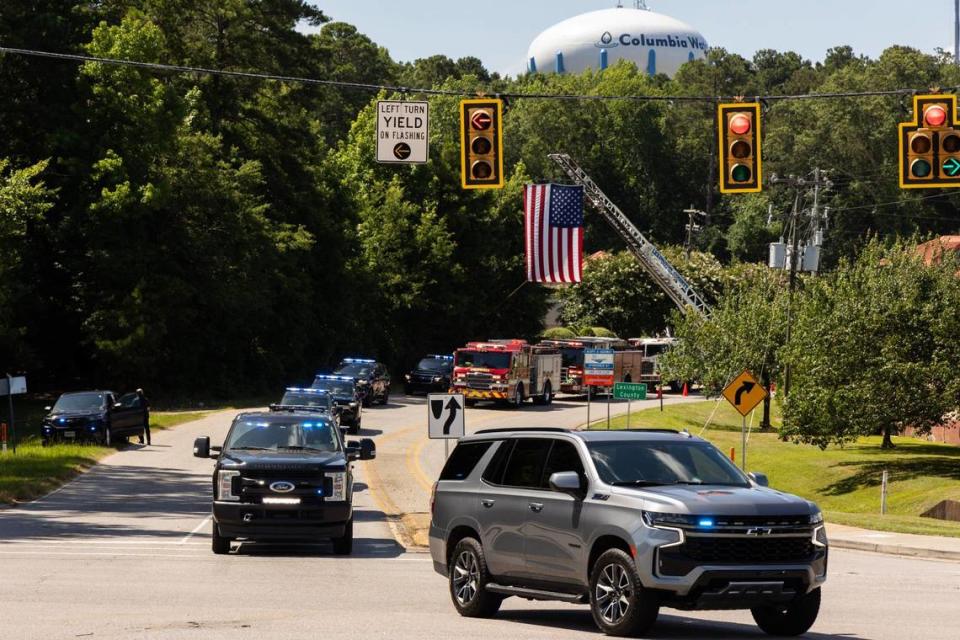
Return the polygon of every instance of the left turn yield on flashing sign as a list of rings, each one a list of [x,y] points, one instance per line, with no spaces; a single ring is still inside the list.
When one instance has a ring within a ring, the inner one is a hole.
[[[427,162],[429,155],[429,103],[413,101],[377,101],[377,161],[383,163],[421,164]]]

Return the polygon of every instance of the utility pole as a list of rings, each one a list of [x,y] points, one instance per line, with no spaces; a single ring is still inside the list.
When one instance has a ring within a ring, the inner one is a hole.
[[[955,39],[954,58],[955,64],[960,65],[960,0],[955,0]]]
[[[691,255],[693,239],[694,235],[699,233],[703,228],[695,223],[696,216],[700,216],[707,217],[707,213],[693,208],[693,204],[688,208],[682,212],[688,214],[688,223],[686,226],[687,235],[685,245],[686,260],[689,262]]]
[[[800,200],[802,191],[807,187],[813,187],[813,205],[809,215],[811,223],[803,232],[806,250],[809,239],[814,239],[819,233],[820,216],[819,211],[820,188],[829,189],[833,184],[819,168],[814,168],[812,180],[804,177],[790,176],[782,179],[775,174],[770,179],[771,184],[781,184],[795,189],[793,209],[785,222],[789,233],[789,248],[786,267],[789,271],[788,288],[788,304],[786,324],[786,344],[790,344],[792,329],[794,292],[796,288],[798,270],[801,270],[800,241],[800,227],[801,219]],[[787,364],[784,374],[784,396],[788,395],[791,387],[791,366]]]

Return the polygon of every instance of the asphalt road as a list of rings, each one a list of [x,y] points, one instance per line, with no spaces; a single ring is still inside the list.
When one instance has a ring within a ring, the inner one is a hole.
[[[328,546],[280,546],[246,545],[230,556],[214,556],[209,549],[210,462],[191,457],[192,439],[199,434],[222,440],[232,414],[224,412],[155,436],[153,447],[129,446],[61,490],[31,505],[0,511],[0,639],[115,638],[289,639],[294,638],[385,638],[396,639],[509,637],[518,639],[598,637],[585,607],[510,599],[494,620],[469,620],[454,614],[444,579],[433,572],[428,555],[408,552],[393,539],[381,502],[391,497],[380,487],[371,493],[368,463],[358,463],[356,554],[348,558],[333,556]],[[957,639],[957,604],[960,599],[960,564],[834,550],[820,619],[808,638]],[[665,610],[654,631],[659,638],[763,638],[746,612],[682,613]],[[399,432],[416,425],[404,422],[417,408],[425,414],[425,408],[411,400],[406,410],[399,406],[373,408],[365,414],[364,425],[387,448],[402,441]],[[425,475],[434,471],[436,456],[424,446],[413,460]],[[548,413],[551,423],[574,418],[565,414],[581,408],[558,408]],[[513,415],[497,413],[489,425],[513,423]]]

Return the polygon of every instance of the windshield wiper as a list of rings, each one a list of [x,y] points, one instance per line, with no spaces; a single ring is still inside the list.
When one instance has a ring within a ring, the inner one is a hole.
[[[294,445],[290,446],[278,447],[282,450],[297,450],[318,451],[327,451],[324,449],[314,447]]]

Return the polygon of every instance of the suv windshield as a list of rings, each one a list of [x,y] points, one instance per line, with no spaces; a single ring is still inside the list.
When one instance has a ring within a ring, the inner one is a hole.
[[[80,393],[76,394],[62,395],[53,406],[52,412],[80,411],[99,410],[103,408],[105,404],[105,394],[101,393]]]
[[[330,394],[338,395],[353,396],[354,392],[354,383],[350,381],[330,380],[328,379],[318,378],[314,380],[312,387],[316,389],[326,389]]]
[[[329,409],[332,403],[328,394],[324,393],[310,393],[287,391],[284,394],[280,404],[287,406],[316,407]]]
[[[373,369],[373,365],[369,364],[358,364],[354,363],[345,365],[336,370],[334,374],[348,376],[356,378],[365,378],[370,375]]]
[[[470,367],[496,369],[506,369],[510,367],[511,354],[508,352],[489,352],[464,350],[456,352],[456,366],[463,367]]]
[[[417,370],[422,370],[442,372],[450,369],[450,360],[434,358],[422,358],[417,366]]]
[[[702,442],[692,442],[623,440],[618,441],[589,442],[588,447],[600,478],[608,484],[620,486],[656,486],[682,484],[724,485],[746,487],[751,486],[743,475],[715,446]]]
[[[328,452],[339,451],[339,445],[331,422],[327,420],[264,417],[257,417],[248,419],[241,419],[234,423],[225,445],[225,450],[258,449],[282,450],[289,449],[304,449]]]

